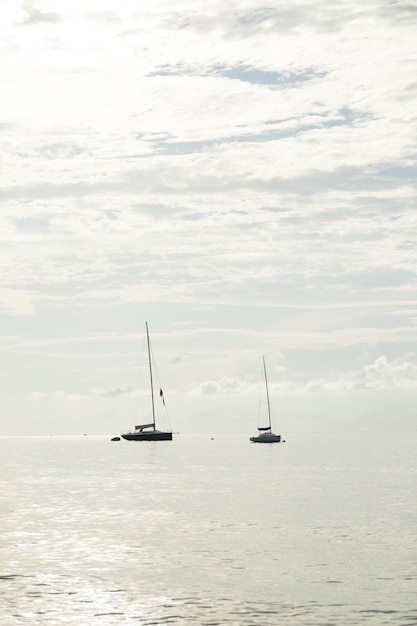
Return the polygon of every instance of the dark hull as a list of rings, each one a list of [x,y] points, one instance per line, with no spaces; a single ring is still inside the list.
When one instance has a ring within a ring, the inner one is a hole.
[[[130,441],[153,441],[168,440],[172,440],[172,432],[150,431],[152,432],[132,433],[127,433],[121,435],[123,439]]]
[[[281,437],[280,435],[268,434],[264,434],[258,436],[250,437],[250,441],[252,442],[259,443],[277,443],[281,442]]]

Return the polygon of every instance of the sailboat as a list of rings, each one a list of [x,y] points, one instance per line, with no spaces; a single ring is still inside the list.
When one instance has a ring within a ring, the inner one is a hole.
[[[268,385],[267,375],[265,362],[265,358],[263,356],[263,366],[265,382],[267,403],[268,411],[268,426],[258,427],[258,431],[259,431],[257,436],[250,437],[250,442],[261,443],[272,443],[281,441],[281,435],[277,435],[272,432],[271,421],[271,414],[269,394]]]
[[[136,425],[134,431],[126,433],[121,435],[123,439],[130,441],[149,441],[172,440],[172,431],[162,431],[156,429],[155,418],[155,404],[152,365],[151,352],[148,326],[146,321],[146,331],[148,355],[149,364],[150,382],[152,405],[152,422]],[[163,399],[163,393],[160,389],[160,395]]]

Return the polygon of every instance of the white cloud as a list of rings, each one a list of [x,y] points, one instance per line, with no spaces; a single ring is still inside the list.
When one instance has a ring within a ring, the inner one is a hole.
[[[218,380],[208,380],[204,381],[199,384],[195,384],[189,387],[187,387],[182,391],[186,394],[197,395],[232,394],[246,394],[253,387],[248,382],[235,378],[222,378]]]
[[[335,376],[327,379],[323,378],[310,380],[305,386],[305,390],[309,392],[322,391],[339,392],[343,391],[380,390],[417,389],[417,364],[414,359],[414,355],[407,354],[397,358],[390,360],[384,355],[379,356],[373,363],[367,364],[359,371],[346,373],[342,376]]]
[[[36,399],[49,398],[57,399],[62,400],[77,400],[81,398],[81,394],[75,394],[69,393],[63,390],[60,390],[52,392],[32,392],[31,397]]]
[[[417,387],[417,363],[407,355],[404,357],[390,361],[383,355],[376,360],[373,364],[365,367],[363,372],[364,380],[364,384],[366,388],[376,389],[383,388],[413,388]]]

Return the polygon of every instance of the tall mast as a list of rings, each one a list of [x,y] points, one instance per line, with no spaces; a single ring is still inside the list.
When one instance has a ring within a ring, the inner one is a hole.
[[[268,387],[267,376],[266,370],[265,359],[263,355],[263,364],[265,380],[266,392],[268,409],[269,427],[270,429],[271,427],[271,419],[270,404]]]
[[[151,391],[152,405],[153,427],[154,431],[155,429],[155,411],[154,402],[153,381],[152,370],[151,357],[150,342],[149,338],[148,325],[145,321],[146,327],[147,340],[148,352],[149,363],[150,377]]]

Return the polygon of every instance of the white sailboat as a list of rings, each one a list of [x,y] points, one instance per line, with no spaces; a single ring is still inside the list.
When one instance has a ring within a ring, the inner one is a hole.
[[[281,435],[277,435],[272,432],[271,419],[271,414],[269,394],[268,385],[267,375],[265,362],[265,358],[263,356],[263,366],[265,382],[266,389],[266,393],[268,412],[268,426],[258,427],[258,435],[249,438],[251,442],[260,443],[272,443],[281,441]]]
[[[121,435],[123,439],[130,441],[149,441],[172,440],[172,431],[162,431],[156,429],[155,416],[155,404],[153,378],[151,352],[148,325],[146,321],[146,331],[149,367],[152,408],[152,422],[136,425],[134,431],[129,432]],[[160,389],[160,395],[163,399],[163,393]]]

